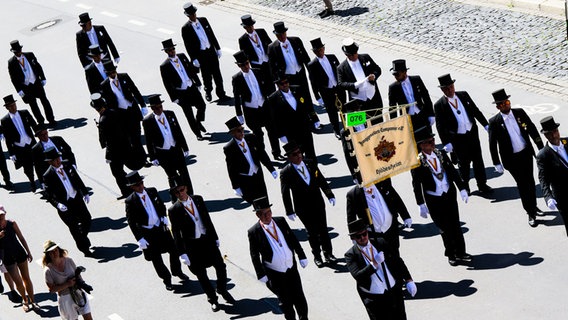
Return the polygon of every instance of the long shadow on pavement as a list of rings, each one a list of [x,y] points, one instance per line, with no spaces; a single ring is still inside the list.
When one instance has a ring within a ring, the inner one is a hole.
[[[534,253],[525,251],[518,253],[488,253],[476,255],[473,256],[473,260],[467,264],[467,270],[488,270],[508,268],[515,265],[528,266],[536,265],[544,261],[544,259],[540,257],[533,257]]]
[[[466,297],[471,295],[477,292],[477,288],[471,287],[474,281],[470,279],[465,279],[456,283],[452,282],[444,281],[429,281],[417,282],[416,285],[418,290],[416,296],[409,300],[424,299],[435,299],[444,298],[452,295],[460,297]]]
[[[50,131],[57,131],[62,130],[73,127],[74,128],[78,128],[87,125],[87,118],[80,118],[76,119],[67,118],[58,120],[57,127],[51,129]]]
[[[140,251],[135,251],[139,246],[131,243],[126,243],[119,247],[111,247],[97,246],[93,247],[93,258],[98,260],[99,263],[104,263],[122,258],[133,258],[138,256],[143,253]]]
[[[347,17],[359,15],[369,12],[369,8],[367,7],[362,7],[356,6],[358,7],[354,7],[344,10],[335,10],[335,15],[342,17]]]
[[[403,228],[405,229],[400,230],[400,235],[405,239],[410,239],[423,238],[437,236],[440,234],[439,230],[433,222],[425,224],[413,224],[411,229]],[[466,227],[462,227],[466,224],[464,222],[460,222],[461,228],[464,234],[470,230]]]
[[[122,217],[118,219],[113,219],[109,217],[98,217],[93,219],[92,218],[92,222],[90,232],[100,232],[108,230],[119,230],[124,228],[128,226],[126,221],[126,217]]]
[[[238,210],[242,210],[252,206],[241,198],[227,198],[229,199],[211,200],[205,200],[205,203],[210,213],[213,212],[217,212],[222,211],[228,209]]]
[[[252,317],[271,312],[271,313],[281,315],[282,313],[278,306],[278,302],[277,298],[270,297],[266,297],[259,300],[244,298],[236,301],[235,305],[220,304],[220,309],[228,315],[230,315],[229,319],[239,319],[248,317]]]

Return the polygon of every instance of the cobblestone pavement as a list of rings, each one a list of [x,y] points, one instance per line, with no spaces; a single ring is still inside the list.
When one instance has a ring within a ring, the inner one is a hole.
[[[256,15],[270,15],[270,9],[285,11],[290,14],[286,19],[299,15],[312,18],[311,22],[325,26],[325,30],[337,35],[347,35],[358,29],[357,36],[362,34],[393,46],[402,45],[419,56],[424,52],[423,57],[432,59],[449,64],[461,64],[469,66],[471,72],[481,77],[487,78],[484,71],[493,69],[503,74],[501,81],[514,81],[531,91],[547,94],[562,95],[564,100],[568,100],[568,45],[565,21],[552,18],[503,9],[454,2],[447,0],[415,0],[383,1],[371,0],[333,1],[336,15],[321,20],[317,15],[324,8],[323,1],[305,0],[230,0],[216,3],[225,6],[236,3],[267,7],[267,11],[250,10]],[[492,75],[491,79],[499,81],[498,76]]]

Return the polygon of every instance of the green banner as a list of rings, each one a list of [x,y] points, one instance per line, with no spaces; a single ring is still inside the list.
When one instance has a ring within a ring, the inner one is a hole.
[[[362,111],[363,112],[354,112],[345,114],[347,126],[349,127],[354,126],[365,123],[367,119],[366,118],[366,112]]]

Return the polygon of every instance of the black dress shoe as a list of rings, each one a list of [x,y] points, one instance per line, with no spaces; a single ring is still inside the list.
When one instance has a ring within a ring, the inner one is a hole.
[[[482,193],[490,194],[493,193],[493,188],[492,188],[486,184],[483,184],[478,186],[478,190]]]
[[[173,291],[173,285],[170,283],[165,283],[165,287],[167,291]]]
[[[189,277],[185,274],[182,272],[174,274],[171,275],[178,277],[179,278],[181,278],[179,279],[186,281],[184,280],[189,280]]]
[[[329,264],[334,263],[338,260],[337,259],[333,254],[325,255],[324,253],[324,258],[326,263]]]
[[[273,154],[273,158],[277,161],[284,161],[288,159],[284,157],[280,154]]]
[[[545,215],[543,211],[537,207],[535,207],[536,214],[539,216],[543,216]]]
[[[224,96],[219,97],[218,101],[221,102],[225,102],[231,100],[232,98],[226,95],[222,95]]]
[[[211,304],[211,309],[214,313],[215,312],[219,311],[220,308],[218,302],[210,302]]]
[[[533,228],[537,227],[537,225],[536,216],[534,215],[529,215],[528,222],[529,226]]]
[[[457,259],[456,261],[456,257],[448,257],[448,263],[452,266],[457,266],[458,264]]]
[[[319,14],[320,18],[322,18],[322,19],[334,14],[334,11],[333,10],[329,10],[327,9],[325,10]]]
[[[57,126],[58,122],[55,120],[51,120],[53,121],[49,121],[48,126],[50,128],[55,128]]]
[[[218,291],[220,290],[216,291],[220,294],[227,303],[234,304],[236,301],[232,295],[226,290],[224,291]]]
[[[30,181],[30,188],[32,193],[35,193],[37,189],[35,181],[31,182],[33,181]]]
[[[121,200],[126,198],[130,195],[123,194],[122,195],[116,198],[116,200]]]
[[[94,255],[92,251],[90,250],[92,249],[85,249],[87,250],[82,250],[82,254],[83,253],[85,257],[93,257]]]
[[[202,122],[199,122],[199,130],[204,133],[207,133],[207,131],[205,127],[203,126]]]
[[[206,101],[210,102],[212,101],[212,97],[211,92],[207,92],[206,91],[205,96]]]
[[[324,266],[324,264],[321,258],[320,257],[316,257],[315,259],[314,257],[314,262],[317,267],[319,268],[323,268]]]
[[[7,180],[9,181],[5,182],[5,188],[8,190],[12,190],[14,189],[14,185],[11,181]]]
[[[470,254],[466,253],[456,256],[456,259],[459,261],[467,262],[471,262],[473,258]]]
[[[340,133],[336,133],[338,132],[334,133],[335,137],[339,140],[341,140],[341,136]]]
[[[143,166],[143,167],[148,168],[152,167],[154,165],[150,162],[148,161],[146,161]]]
[[[198,141],[202,141],[205,139],[201,136],[197,136],[196,138]]]

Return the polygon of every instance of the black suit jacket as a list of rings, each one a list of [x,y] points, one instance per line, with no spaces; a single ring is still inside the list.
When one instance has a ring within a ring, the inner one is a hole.
[[[179,99],[179,93],[177,89],[182,86],[182,80],[175,68],[168,57],[160,66],[160,71],[163,83],[170,98],[172,102]],[[184,53],[179,53],[177,56],[182,65],[191,81],[193,82],[192,86],[201,86],[201,83],[197,75],[198,69],[194,67],[192,63]]]
[[[358,289],[360,287],[369,290],[371,286],[371,277],[376,271],[371,264],[367,265],[363,256],[357,245],[353,245],[345,254],[346,265],[351,274],[356,280]],[[376,239],[369,240],[378,252],[383,251],[384,253],[386,266],[397,283],[401,285],[412,278],[407,267],[402,259],[399,255],[395,254],[384,239]]]
[[[175,204],[168,209],[168,214],[171,224],[172,234],[179,254],[190,253],[193,251],[191,241],[195,239],[195,222],[189,215],[182,203],[178,200]],[[190,195],[198,212],[201,220],[206,230],[205,235],[208,240],[213,241],[218,240],[218,236],[202,197],[198,195]]]
[[[14,151],[15,143],[20,141],[20,135],[13,122],[9,113],[3,117],[0,122],[9,154],[11,156],[15,154]],[[23,125],[27,135],[31,138],[31,147],[36,143],[34,132],[35,127],[36,128],[37,124],[34,119],[27,110],[17,110],[22,120]]]
[[[124,98],[132,103],[132,107],[136,109],[136,112],[138,119],[136,120],[141,121],[142,119],[142,114],[138,106],[145,107],[146,105],[142,96],[140,92],[130,77],[127,73],[118,73],[117,76],[121,90],[124,96]],[[106,78],[101,84],[101,94],[105,99],[107,103],[107,107],[110,108],[118,109],[118,100],[111,87],[115,85],[110,81],[115,81],[110,78]]]
[[[307,67],[309,72],[309,77],[311,85],[314,95],[316,99],[321,99],[321,90],[326,91],[329,81],[328,75],[323,68],[317,57],[308,63]],[[333,54],[326,54],[331,66],[335,80],[338,82],[337,68],[340,64],[337,57]]]
[[[88,87],[90,94],[94,93],[101,92],[101,83],[106,79],[102,75],[99,70],[96,66],[94,62],[91,62],[90,64],[85,67],[85,74]]]
[[[250,89],[246,81],[242,72],[241,71],[232,76],[232,84],[233,92],[236,114],[239,116],[243,115],[243,107],[245,102],[249,102],[252,98],[252,94]],[[248,72],[252,72],[254,74],[259,86],[259,90],[264,99],[274,92],[274,83],[268,83],[262,75],[257,70],[256,72],[252,69]]]
[[[225,159],[230,180],[233,189],[241,188],[241,176],[249,174],[250,166],[240,147],[237,144],[236,140],[233,138],[222,148],[225,155]],[[256,166],[262,171],[261,163],[271,172],[276,171],[270,160],[265,150],[257,147],[257,137],[253,134],[245,134],[244,139],[248,145],[248,149]]]
[[[424,116],[429,117],[434,116],[434,112],[432,102],[429,96],[428,91],[423,82],[420,76],[408,76],[412,87],[414,98],[416,101],[416,106],[421,110],[420,114],[424,112]],[[388,95],[389,99],[389,105],[392,106],[407,104],[413,101],[408,101],[404,93],[401,83],[396,81],[389,85],[389,91]],[[410,109],[407,107],[407,111]]]
[[[159,150],[164,145],[164,138],[155,117],[154,113],[150,113],[143,119],[143,125],[149,157],[151,161],[157,159],[157,155],[160,151]],[[184,151],[189,151],[188,146],[183,134],[179,123],[173,111],[165,110],[163,112],[167,122],[166,124],[170,129],[176,143],[176,147],[180,147]]]
[[[98,40],[99,46],[103,54],[104,54],[110,58],[109,53],[109,49],[112,54],[113,59],[119,58],[119,54],[111,38],[107,32],[104,26],[100,25],[93,25],[92,27],[95,31]],[[89,47],[91,43],[87,34],[87,33],[81,30],[76,33],[76,39],[77,53],[81,62],[84,67],[90,64],[92,60],[89,57]]]
[[[568,162],[561,158],[559,154],[555,152],[548,143],[544,148],[541,149],[537,155],[537,162],[539,179],[545,200],[554,199],[557,201],[558,207],[562,210],[566,210],[568,207]],[[568,151],[566,146],[568,142],[568,138],[561,138],[560,140],[561,144],[566,151]]]
[[[454,143],[457,134],[458,124],[454,113],[448,99],[443,95],[434,105],[437,131],[443,144]],[[484,127],[489,124],[487,120],[473,101],[467,92],[463,91],[455,92],[455,96],[457,96],[461,102],[473,127],[477,127],[476,120]]]
[[[110,109],[107,109],[100,115],[98,124],[99,140],[101,148],[106,148],[105,159],[112,160],[126,159],[129,151],[132,149],[126,130],[123,123],[122,124],[115,111]]]
[[[393,217],[393,223],[396,221],[399,214],[403,220],[410,218],[410,215],[405,205],[396,190],[392,186],[391,178],[390,178],[376,184],[375,185],[377,189],[382,195],[389,210]],[[366,199],[364,188],[356,186],[349,190],[346,196],[347,200],[347,222],[349,223],[358,219],[363,219],[372,225],[372,221],[368,221],[369,218],[367,214],[368,205]]]
[[[45,162],[44,151],[44,147],[42,142],[38,141],[32,148],[33,159],[36,172],[36,175],[42,180],[43,175],[50,166],[46,160]],[[51,136],[50,139],[57,148],[61,154],[62,161],[66,162],[69,165],[76,165],[76,160],[71,148],[62,137],[56,136]]]
[[[353,93],[353,94],[357,94],[358,90],[355,86],[356,79],[349,65],[347,58],[339,66],[337,71],[338,73],[338,86],[344,89]],[[378,91],[378,87],[376,81],[382,73],[381,69],[373,60],[368,54],[359,54],[358,59],[366,76],[373,74],[375,75],[375,83],[374,83],[376,91]]]
[[[263,261],[272,262],[273,251],[261,225],[258,221],[257,223],[248,229],[249,248],[252,261],[258,280],[267,275]],[[283,217],[274,217],[273,220],[281,231],[289,248],[292,252],[293,255],[295,252],[300,260],[306,259],[305,253],[296,237]]]
[[[285,74],[286,65],[280,44],[280,41],[276,40],[268,46],[268,53],[270,68],[273,79],[275,79],[279,76]],[[307,52],[304,47],[303,43],[301,39],[297,37],[287,37],[291,45],[298,64],[302,68],[307,65],[310,60],[309,56]]]
[[[291,86],[290,90],[296,98],[297,106],[295,111],[288,103],[279,89],[268,97],[266,104],[269,108],[271,114],[271,118],[274,128],[275,133],[277,137],[287,136],[288,139],[297,135],[294,131],[307,131],[311,132],[314,123],[320,120],[314,110],[313,105],[309,103],[310,99],[302,95],[303,91]]]
[[[17,92],[22,91],[25,86],[25,75],[22,69],[18,59],[16,56],[12,56],[8,61],[8,69],[11,81],[14,87]],[[46,80],[43,69],[35,56],[33,52],[24,52],[23,54],[29,63],[36,77],[36,82],[39,81]]]
[[[503,119],[500,113],[499,113],[489,119],[489,140],[491,157],[494,165],[497,165],[502,163],[505,168],[509,168],[515,160],[511,140]],[[526,146],[533,155],[535,154],[534,149],[530,141],[529,135],[540,150],[544,147],[544,145],[536,127],[524,110],[519,108],[512,108],[510,111],[514,117],[516,119],[520,129],[521,135],[526,142]]]
[[[260,59],[257,54],[255,50],[251,41],[250,41],[248,33],[245,32],[238,40],[239,48],[240,50],[244,51],[247,56],[251,62],[254,61],[258,62]],[[268,54],[268,47],[272,41],[264,29],[254,29],[258,35],[260,41],[260,45],[261,45],[265,53]]]
[[[190,21],[187,21],[183,26],[181,30],[182,36],[186,50],[192,60],[199,59],[200,55],[200,51],[201,43]],[[210,44],[216,51],[221,49],[216,37],[206,17],[198,17],[197,19],[206,33],[208,40]]]
[[[427,160],[420,157],[420,165],[416,168],[411,170],[413,189],[417,205],[425,204],[424,195],[427,191],[436,191],[436,183],[432,174]],[[453,165],[446,152],[443,150],[436,149],[432,152],[437,152],[438,159],[440,160],[446,175],[447,180],[450,188],[453,188],[454,183],[459,190],[465,189],[466,185]]]
[[[45,192],[46,200],[56,208],[58,203],[66,205],[68,204],[67,196],[67,192],[55,168],[51,166],[43,173],[43,179],[46,187]],[[75,169],[68,163],[62,163],[62,167],[73,187],[77,192],[76,197],[82,197],[88,194],[88,190]]]
[[[325,203],[321,195],[320,188],[328,199],[335,197],[327,182],[318,167],[317,164],[309,160],[304,160],[310,176],[310,183],[308,186],[303,179],[291,163],[287,164],[280,172],[281,191],[285,208],[286,214],[289,215],[296,212],[302,219],[310,217],[310,212],[325,210]]]
[[[134,192],[125,199],[126,215],[129,226],[134,236],[137,241],[144,237],[144,235],[147,229],[141,227],[148,224],[148,215],[142,203],[140,198],[136,192]],[[163,221],[163,218],[166,217],[166,209],[165,205],[159,196],[158,192],[154,187],[145,188],[145,189],[153,205],[160,220]]]

